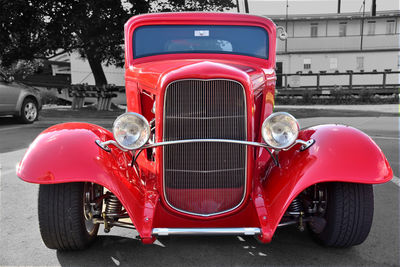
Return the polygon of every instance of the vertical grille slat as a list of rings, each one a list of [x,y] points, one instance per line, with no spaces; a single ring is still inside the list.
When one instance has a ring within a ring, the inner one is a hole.
[[[167,202],[174,208],[183,212],[204,216],[208,216],[225,212],[239,206],[244,197],[246,188],[246,146],[228,143],[188,143],[167,146],[163,147],[164,155],[164,192]],[[236,81],[219,79],[213,80],[198,80],[194,79],[176,81],[169,84],[166,89],[164,104],[164,127],[163,140],[168,141],[190,139],[220,139],[247,140],[246,119],[246,107],[244,87]]]

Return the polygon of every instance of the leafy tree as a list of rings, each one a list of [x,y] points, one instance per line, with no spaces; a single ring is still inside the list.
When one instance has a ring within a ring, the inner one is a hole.
[[[46,45],[44,41],[47,38],[43,38],[42,29],[45,25],[40,17],[38,10],[28,1],[20,0],[10,1],[4,0],[0,0],[0,61],[3,66],[9,67],[16,60],[14,59],[30,60],[35,57],[38,51],[42,51],[42,48]]]
[[[43,15],[46,20],[47,32],[54,37],[56,41],[64,51],[78,51],[82,57],[87,59],[95,79],[95,83],[100,86],[108,83],[107,82],[101,63],[122,65],[123,49],[121,45],[123,42],[123,26],[125,22],[129,17],[128,12],[124,8],[121,1],[109,0],[88,0],[82,1],[60,0],[54,1],[36,0],[39,4]]]
[[[232,0],[169,0],[165,1],[153,1],[158,4],[153,8],[158,12],[166,12],[187,11],[223,11],[229,8],[232,8],[236,6]]]
[[[4,51],[0,56],[0,64],[7,66],[20,59],[28,60],[47,57],[62,48],[63,52],[79,51],[82,57],[87,59],[95,79],[96,85],[105,85],[107,81],[101,63],[123,66],[123,25],[133,15],[153,12],[182,11],[221,11],[235,6],[231,0],[90,0],[15,0],[11,1],[0,0],[0,51]]]

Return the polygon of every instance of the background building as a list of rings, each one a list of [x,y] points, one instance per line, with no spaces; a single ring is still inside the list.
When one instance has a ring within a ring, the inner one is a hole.
[[[363,12],[335,14],[293,15],[265,16],[272,19],[279,26],[287,28],[288,37],[286,41],[277,40],[277,73],[292,73],[345,72],[349,71],[358,72],[364,72],[392,70],[400,70],[400,10],[380,11],[374,16]],[[83,83],[94,84],[94,79],[87,61],[81,59],[78,53],[72,53],[70,57],[71,71],[71,84]],[[124,86],[124,69],[113,66],[103,66],[109,84]],[[289,76],[287,82],[290,87],[296,87],[302,85],[315,85],[316,76]],[[322,76],[320,85],[345,85],[349,83],[349,78],[344,74],[343,76]],[[381,82],[379,75],[353,75],[353,84],[377,84]],[[386,83],[391,84],[399,84],[399,75],[395,73],[386,75]],[[278,86],[285,82],[278,78]]]
[[[71,54],[70,58],[71,70],[71,84],[79,84],[86,83],[92,85],[96,84],[95,83],[94,77],[91,71],[88,61],[80,57],[79,53],[76,52]],[[125,86],[124,73],[124,69],[119,67],[113,66],[114,65],[107,66],[103,64],[103,69],[105,73],[107,80],[108,84],[113,84],[119,86]]]
[[[363,13],[329,14],[305,15],[299,16],[295,15],[287,16],[274,16],[270,17],[277,25],[285,27],[289,35],[286,41],[277,40],[277,72],[289,73],[348,72],[346,71],[361,72],[381,71],[390,70],[394,71],[400,69],[400,45],[399,41],[400,31],[400,11],[382,11],[373,16],[367,15],[363,17]],[[288,78],[288,83],[294,88],[300,84],[315,83],[315,77],[299,77],[293,76]],[[340,85],[348,83],[348,76],[324,76],[323,83]],[[375,75],[355,75],[353,84],[370,84],[377,83]],[[399,83],[399,74],[387,74],[387,83]]]

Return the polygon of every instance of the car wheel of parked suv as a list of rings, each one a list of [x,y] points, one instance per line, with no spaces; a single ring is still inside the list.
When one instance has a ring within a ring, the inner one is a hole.
[[[38,106],[34,99],[28,98],[26,98],[23,102],[22,106],[21,107],[21,114],[19,118],[19,120],[23,123],[28,123],[26,124],[32,123],[37,119],[38,115]]]

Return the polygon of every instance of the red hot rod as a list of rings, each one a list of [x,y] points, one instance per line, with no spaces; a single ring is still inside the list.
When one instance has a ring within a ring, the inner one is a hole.
[[[143,243],[153,243],[158,236],[171,235],[252,235],[265,243],[270,242],[277,227],[294,224],[301,230],[306,228],[323,246],[346,247],[362,243],[368,237],[373,215],[373,184],[383,183],[392,179],[392,171],[383,153],[370,137],[354,128],[340,125],[321,125],[301,130],[295,117],[285,112],[274,113],[276,26],[271,20],[262,17],[239,14],[207,13],[167,13],[135,16],[125,24],[125,51],[127,112],[116,118],[112,131],[87,123],[66,123],[53,126],[41,133],[30,146],[18,167],[17,174],[24,181],[39,184],[39,220],[41,234],[46,247],[62,250],[82,249],[95,239],[101,223],[107,233],[113,227],[125,227],[135,229]]]

